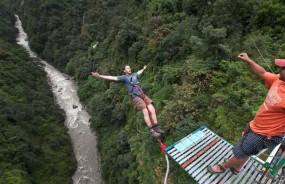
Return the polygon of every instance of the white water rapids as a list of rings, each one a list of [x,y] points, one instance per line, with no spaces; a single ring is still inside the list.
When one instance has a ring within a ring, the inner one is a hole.
[[[43,65],[46,73],[54,95],[59,106],[64,110],[66,115],[65,126],[68,128],[71,139],[72,140],[74,153],[77,161],[77,169],[72,178],[74,184],[99,184],[103,183],[101,178],[100,161],[99,155],[97,149],[97,142],[96,137],[91,131],[89,125],[89,119],[90,117],[86,111],[81,104],[79,99],[77,95],[77,88],[73,81],[66,75],[64,75],[56,69],[43,60],[39,59],[35,53],[29,48],[28,38],[22,27],[22,23],[17,15],[15,15],[17,19],[15,26],[19,31],[17,39],[16,38],[18,44],[25,48],[30,55],[30,57],[40,60],[39,62]]]

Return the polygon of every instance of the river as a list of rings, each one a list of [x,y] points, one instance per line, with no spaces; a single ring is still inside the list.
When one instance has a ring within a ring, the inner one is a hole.
[[[49,64],[45,61],[41,59],[30,49],[27,35],[24,31],[22,27],[22,23],[17,15],[14,16],[18,19],[16,20],[15,27],[20,31],[16,39],[17,43],[26,49],[32,59],[33,58],[43,65],[44,70],[47,74],[48,80],[57,103],[65,112],[66,118],[65,125],[68,129],[71,140],[73,145],[73,149],[77,162],[77,169],[74,174],[72,178],[74,184],[99,184],[103,183],[101,175],[100,163],[100,159],[99,154],[97,150],[97,143],[96,134],[92,132],[89,126],[89,121],[90,117],[82,104],[81,104],[77,94],[77,87],[70,77],[62,73]]]

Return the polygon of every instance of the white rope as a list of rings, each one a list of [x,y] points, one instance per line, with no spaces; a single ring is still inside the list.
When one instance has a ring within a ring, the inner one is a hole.
[[[274,73],[270,66],[265,59],[258,48],[255,42],[253,42],[255,47],[256,47],[256,48],[258,52],[262,58],[264,62],[269,68],[272,73]]]
[[[165,158],[167,163],[167,169],[164,180],[164,184],[167,184],[167,180],[169,172],[169,162],[167,154],[165,154]]]

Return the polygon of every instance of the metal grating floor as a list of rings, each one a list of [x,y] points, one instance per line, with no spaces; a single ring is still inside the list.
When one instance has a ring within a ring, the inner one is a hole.
[[[213,174],[207,171],[207,165],[213,165],[224,162],[224,158],[228,158],[232,156],[232,145],[223,139],[207,128],[203,126],[179,141],[168,147],[165,150],[169,156],[173,158],[189,175],[195,179],[197,183],[202,184],[241,184],[264,183],[268,184],[273,183],[272,178],[268,177],[269,178],[265,177],[260,181],[262,175],[259,171],[261,170],[261,165],[257,163],[254,159],[249,159],[247,163],[244,166],[240,174],[236,175],[232,174],[229,170],[221,174]]]

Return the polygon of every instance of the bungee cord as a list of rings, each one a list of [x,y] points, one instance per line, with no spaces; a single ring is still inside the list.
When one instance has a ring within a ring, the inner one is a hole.
[[[167,163],[167,168],[164,180],[164,184],[167,184],[167,180],[169,172],[169,160],[167,154],[165,154],[165,158]]]

